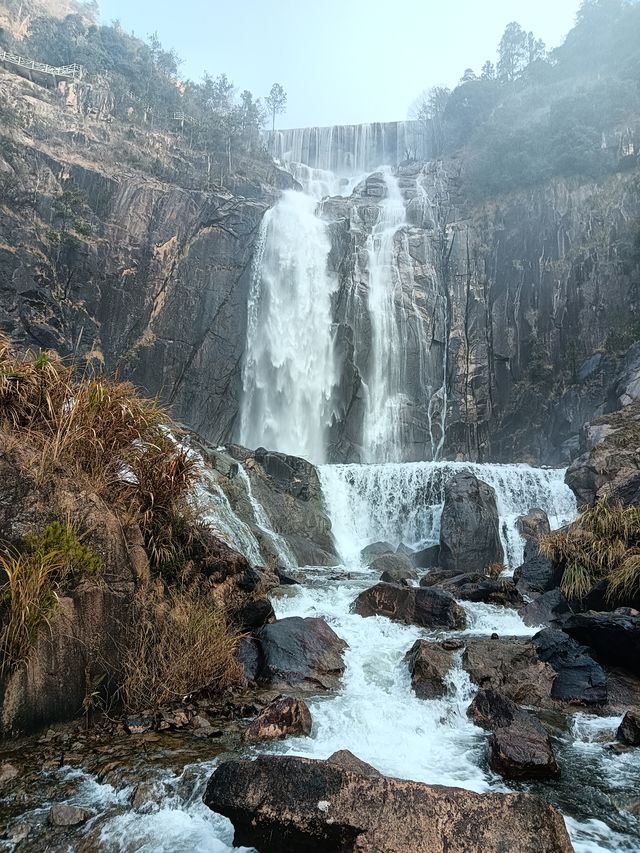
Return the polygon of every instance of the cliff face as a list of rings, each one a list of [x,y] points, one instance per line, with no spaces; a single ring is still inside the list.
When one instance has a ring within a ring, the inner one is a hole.
[[[227,442],[236,438],[253,248],[263,214],[294,178],[264,163],[252,163],[216,184],[204,154],[192,152],[180,136],[128,129],[111,120],[110,92],[98,83],[49,91],[0,70],[0,95],[11,129],[0,146],[0,293],[0,326],[23,346],[46,346],[130,378],[173,405],[174,414],[211,442]],[[637,283],[640,279],[640,254],[636,245],[640,211],[640,184],[636,168],[593,183],[558,179],[481,204],[472,204],[462,162],[401,166],[397,176],[407,220],[392,239],[397,289],[393,306],[402,354],[398,369],[402,391],[399,411],[405,460],[432,458],[438,452],[449,458],[566,463],[577,450],[582,423],[619,404],[615,386],[623,369],[622,354],[637,336]],[[332,461],[363,460],[366,387],[372,368],[372,327],[368,308],[371,241],[388,188],[382,175],[372,175],[347,198],[327,199],[321,209],[333,239],[329,263],[340,284],[334,307],[340,380],[334,399],[336,418],[329,436]],[[443,444],[442,421],[446,409],[447,434]]]
[[[0,71],[0,93],[15,127],[0,151],[0,177],[4,181],[0,221],[0,324],[21,345],[51,347],[127,376],[174,406],[175,415],[215,441],[231,438],[238,407],[240,365],[245,339],[246,305],[253,244],[262,216],[278,193],[274,184],[287,179],[275,170],[255,168],[252,180],[236,174],[227,181],[236,192],[212,183],[202,159],[181,146],[178,139],[149,132],[140,148],[133,133],[110,123],[108,111],[95,110],[96,89],[81,87],[53,93]]]

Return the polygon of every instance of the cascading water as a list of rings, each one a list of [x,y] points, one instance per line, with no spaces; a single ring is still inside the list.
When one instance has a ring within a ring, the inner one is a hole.
[[[555,529],[575,517],[576,509],[575,496],[565,484],[563,470],[532,468],[526,465],[500,465],[451,462],[422,462],[375,465],[327,465],[320,467],[319,472],[338,550],[347,565],[358,565],[361,548],[374,541],[386,541],[397,547],[401,543],[415,550],[437,543],[446,482],[458,472],[469,471],[494,488],[501,522],[501,533],[507,564],[513,568],[522,562],[523,542],[516,528],[517,517],[538,506],[546,511]]]
[[[368,293],[368,307],[371,326],[371,367],[368,379],[363,434],[365,462],[381,462],[401,459],[403,440],[401,424],[403,350],[397,303],[401,304],[402,298],[398,267],[395,262],[394,243],[397,231],[405,222],[405,207],[398,183],[388,168],[383,171],[386,195],[379,205],[378,219],[367,242],[369,280]]]
[[[327,261],[331,246],[325,223],[315,215],[317,202],[312,196],[300,192],[286,191],[279,202],[264,216],[254,266],[248,309],[247,342],[243,372],[243,396],[240,439],[245,446],[254,447],[261,445],[302,456],[314,462],[323,462],[326,451],[326,433],[331,421],[333,390],[337,382],[332,325],[331,296],[337,289],[337,280],[328,272]]]

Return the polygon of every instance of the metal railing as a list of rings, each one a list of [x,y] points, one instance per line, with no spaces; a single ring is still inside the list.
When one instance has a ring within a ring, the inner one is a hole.
[[[54,77],[80,79],[83,75],[83,66],[76,63],[68,65],[57,67],[35,61],[9,52],[4,50],[0,50],[0,63],[5,62],[30,71],[47,74]]]

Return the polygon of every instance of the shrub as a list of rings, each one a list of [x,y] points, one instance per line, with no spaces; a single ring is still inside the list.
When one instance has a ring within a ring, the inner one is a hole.
[[[39,534],[31,534],[25,538],[23,549],[7,548],[4,553],[0,552],[0,568],[3,574],[3,582],[0,588],[0,599],[6,606],[6,616],[0,643],[2,651],[2,670],[13,668],[26,658],[41,624],[50,620],[55,616],[59,591],[70,572],[94,574],[102,569],[101,559],[89,548],[81,543],[74,531],[70,527],[59,522],[53,522]]]
[[[576,522],[543,538],[540,544],[541,553],[564,568],[560,589],[569,599],[583,599],[600,580],[607,580],[607,596],[610,602],[618,602],[631,598],[640,592],[640,507],[634,506],[611,505],[604,499],[583,512]]]
[[[161,604],[149,597],[140,597],[134,633],[125,657],[122,693],[124,705],[130,711],[142,711],[202,693],[216,694],[241,682],[242,669],[236,657],[239,636],[230,627],[220,604],[195,593],[182,590],[171,590]]]

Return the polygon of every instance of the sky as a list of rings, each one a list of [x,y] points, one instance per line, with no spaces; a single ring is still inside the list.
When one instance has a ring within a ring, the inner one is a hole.
[[[205,70],[215,75],[224,71],[240,90],[249,88],[257,97],[267,94],[273,82],[282,83],[288,95],[287,112],[277,120],[281,128],[402,120],[407,118],[409,107],[425,88],[435,85],[454,86],[468,66],[478,72],[486,59],[495,60],[496,47],[507,23],[515,20],[553,47],[560,44],[573,23],[580,0],[458,0],[454,3],[444,0],[304,0],[99,0],[103,22],[119,19],[124,28],[144,38],[156,30],[165,48],[173,47],[184,60],[181,75],[199,80]]]

